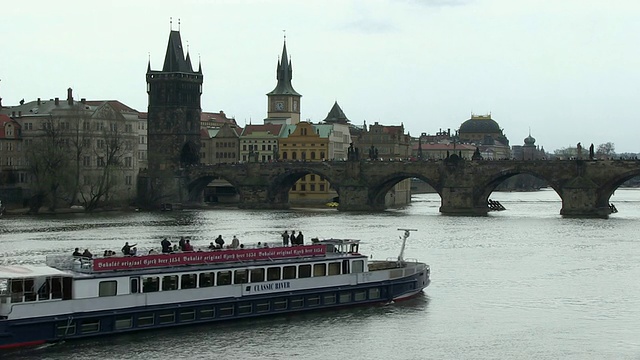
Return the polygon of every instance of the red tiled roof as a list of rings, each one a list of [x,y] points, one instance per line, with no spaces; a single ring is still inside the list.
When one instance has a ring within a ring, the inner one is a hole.
[[[201,112],[201,122],[205,122],[224,123],[229,123],[229,124],[237,126],[235,119],[231,118],[227,118],[225,112],[221,111],[217,113],[211,112]]]
[[[422,144],[413,144],[412,149],[418,150],[419,145],[421,145],[422,150],[475,150],[475,146],[470,145],[466,144],[458,144],[460,143],[455,144],[455,149],[454,148],[454,144],[452,143],[447,144],[443,143],[438,143],[432,144],[428,143],[426,144],[424,143]]]
[[[283,125],[281,124],[260,124],[258,125],[247,125],[242,133],[242,135],[250,135],[254,132],[268,132],[277,137],[280,133],[281,129]]]
[[[0,114],[0,138],[4,139],[6,137],[5,132],[5,125],[11,121],[14,125],[15,129],[20,129],[20,124],[8,116],[4,114]]]

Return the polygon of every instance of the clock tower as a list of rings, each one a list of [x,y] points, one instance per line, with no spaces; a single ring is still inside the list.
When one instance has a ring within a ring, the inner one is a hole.
[[[288,58],[285,40],[281,57],[278,62],[277,71],[277,84],[274,90],[267,94],[268,98],[268,117],[264,123],[269,123],[296,124],[300,122],[300,101],[301,95],[295,91],[291,84],[292,76],[292,69],[291,60]]]

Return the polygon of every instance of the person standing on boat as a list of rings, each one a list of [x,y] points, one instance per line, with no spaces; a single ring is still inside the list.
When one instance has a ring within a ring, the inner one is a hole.
[[[72,256],[77,257],[82,256],[82,253],[79,252],[79,248],[75,248],[74,252],[73,252]]]
[[[185,241],[184,237],[181,237],[179,241],[178,245],[181,251],[186,251],[185,248]]]
[[[190,240],[186,240],[185,245],[184,243],[183,251],[193,251],[193,248],[191,244],[190,245]]]
[[[289,236],[288,231],[285,230],[283,234],[281,235],[283,244],[285,247],[289,245]]]
[[[218,246],[221,250],[223,248],[224,242],[224,241],[221,235],[220,235],[215,239],[215,242]]]
[[[234,234],[231,244],[231,248],[236,249],[239,247],[240,243],[238,238]]]
[[[171,242],[166,238],[165,238],[161,241],[162,253],[170,253],[171,251]]]
[[[304,237],[302,231],[299,231],[297,238],[297,244],[299,245],[303,245],[304,243]]]
[[[295,231],[292,231],[290,237],[290,241],[292,246],[296,245],[297,239],[296,234],[295,236]]]
[[[83,253],[82,252],[82,257],[86,258],[91,259],[93,255],[90,253],[88,249],[85,249]]]
[[[131,248],[136,246],[138,244],[129,245],[128,241],[127,243],[126,241],[125,244],[122,249],[122,253],[126,256],[131,255]]]

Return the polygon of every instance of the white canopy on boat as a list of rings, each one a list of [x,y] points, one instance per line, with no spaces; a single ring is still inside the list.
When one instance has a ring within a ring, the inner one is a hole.
[[[4,266],[0,266],[0,278],[9,279],[32,278],[46,276],[62,276],[64,275],[69,276],[69,274],[65,272],[46,266],[36,266],[30,265],[26,266],[18,265],[8,265]]]

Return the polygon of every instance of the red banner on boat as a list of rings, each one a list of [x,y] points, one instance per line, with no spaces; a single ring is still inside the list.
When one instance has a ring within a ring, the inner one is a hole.
[[[192,252],[165,254],[124,257],[110,257],[93,259],[93,272],[105,271],[125,270],[188,265],[199,265],[215,263],[234,262],[240,262],[260,260],[288,258],[311,256],[321,256],[326,254],[326,245],[309,245],[307,246],[266,248],[231,250],[219,250],[199,252]]]

